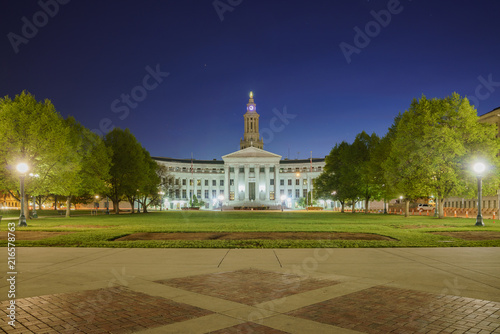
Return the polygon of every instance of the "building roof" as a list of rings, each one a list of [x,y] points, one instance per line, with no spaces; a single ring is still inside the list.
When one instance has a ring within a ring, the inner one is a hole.
[[[165,157],[153,157],[151,158],[157,161],[170,162],[185,163],[189,163],[193,162],[193,164],[219,164],[223,165],[225,161],[213,159],[214,160],[202,160],[192,159],[194,160],[188,159],[177,159]]]
[[[492,114],[492,116],[497,116],[496,114],[500,113],[500,107],[498,107],[484,114],[479,116],[480,117],[489,116],[489,114]]]
[[[310,163],[310,159],[296,159],[292,160],[284,159],[285,160],[280,160],[280,164],[293,164]],[[314,163],[323,162],[325,161],[325,158],[312,158],[312,162]]]
[[[224,159],[231,158],[274,158],[281,159],[281,156],[265,150],[255,147],[248,147],[243,149],[242,149],[223,156],[222,158]]]

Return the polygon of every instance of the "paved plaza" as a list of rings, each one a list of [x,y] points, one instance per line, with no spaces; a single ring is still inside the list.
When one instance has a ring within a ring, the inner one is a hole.
[[[18,248],[16,257],[18,270],[16,286],[16,328],[7,325],[7,267],[2,263],[0,332],[15,333],[292,333],[500,333],[500,250],[495,248],[313,249],[140,249],[78,248]]]

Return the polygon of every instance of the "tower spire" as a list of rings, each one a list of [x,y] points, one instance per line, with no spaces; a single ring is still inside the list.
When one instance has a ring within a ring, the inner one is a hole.
[[[263,141],[260,137],[259,130],[259,115],[256,111],[256,105],[253,98],[253,92],[251,91],[249,95],[249,101],[247,104],[247,111],[244,115],[244,137],[240,141],[240,149],[244,149],[248,147],[255,147],[263,150]]]

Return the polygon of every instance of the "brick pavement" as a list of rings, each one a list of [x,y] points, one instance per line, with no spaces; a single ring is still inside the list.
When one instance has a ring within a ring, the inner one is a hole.
[[[473,333],[500,333],[500,303],[469,298],[446,295],[439,295],[423,292],[380,286],[371,288],[311,305],[288,313],[290,315],[368,333]]]
[[[159,283],[194,292],[249,305],[253,305],[280,298],[337,284],[338,282],[327,280],[321,280],[309,278],[297,275],[272,272],[254,269],[246,269],[242,270],[186,277],[156,281]]]

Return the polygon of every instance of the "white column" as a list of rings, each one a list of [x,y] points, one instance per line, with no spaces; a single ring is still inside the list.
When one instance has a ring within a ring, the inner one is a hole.
[[[260,201],[260,165],[255,165],[254,169],[255,171],[255,175],[256,193],[256,201]]]
[[[239,199],[239,179],[239,167],[240,166],[236,165],[234,167],[235,172],[234,181],[234,185],[235,201],[238,201]]]
[[[245,201],[249,201],[248,181],[249,177],[249,165],[245,165],[244,167],[245,175],[244,182],[245,188],[245,192],[244,197],[245,195]]]
[[[269,165],[265,165],[265,195],[264,200],[268,201],[269,199],[270,184],[269,171],[270,166]]]
[[[225,169],[225,174],[224,189],[224,201],[222,202],[225,202],[229,200],[229,167],[227,164],[224,169]]]

